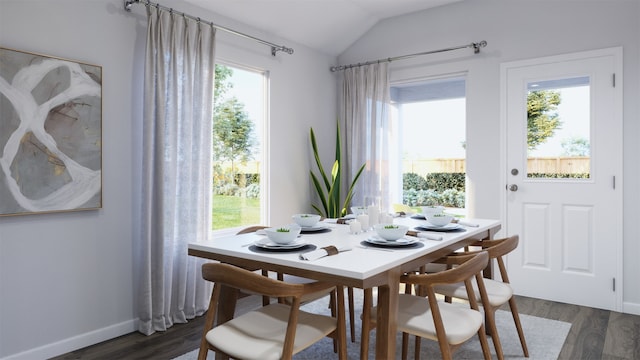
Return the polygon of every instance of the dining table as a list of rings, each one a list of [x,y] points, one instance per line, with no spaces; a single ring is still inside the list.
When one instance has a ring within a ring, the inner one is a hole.
[[[452,252],[480,240],[492,239],[501,228],[500,220],[475,218],[463,219],[448,229],[434,229],[423,219],[410,216],[393,217],[393,224],[407,225],[416,237],[410,236],[403,238],[404,244],[388,244],[380,242],[372,228],[353,234],[350,226],[340,219],[326,219],[303,232],[296,245],[286,249],[270,248],[265,235],[259,232],[246,234],[215,237],[207,241],[188,243],[188,255],[223,262],[250,269],[263,269],[333,283],[337,286],[353,287],[362,289],[377,288],[377,305],[375,348],[375,359],[395,359],[398,303],[400,288],[399,277],[404,273],[413,271]],[[230,291],[222,292],[218,310],[219,321],[223,322],[232,318],[235,310],[235,299]],[[326,247],[338,249],[337,253],[309,260],[304,259],[305,254],[317,253]]]

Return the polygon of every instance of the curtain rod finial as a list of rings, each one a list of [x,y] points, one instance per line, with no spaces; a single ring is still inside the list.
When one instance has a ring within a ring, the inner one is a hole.
[[[487,42],[484,40],[481,41],[477,43],[473,43],[474,53],[476,53],[476,54],[480,52],[480,48],[485,47],[487,46]]]
[[[290,48],[283,46],[272,46],[271,48],[271,52],[272,56],[276,56],[276,55],[278,51],[282,51],[289,54],[293,54],[294,50],[291,48]]]
[[[124,0],[124,8],[125,10],[130,12],[131,10],[132,5],[136,2],[138,2],[135,0]]]

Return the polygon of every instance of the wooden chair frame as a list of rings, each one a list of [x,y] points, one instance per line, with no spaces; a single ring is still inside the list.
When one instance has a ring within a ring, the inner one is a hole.
[[[478,241],[470,246],[480,247],[483,250],[472,250],[455,253],[448,257],[448,261],[457,256],[466,256],[483,251],[487,252],[489,256],[489,261],[496,260],[502,282],[508,284],[510,283],[508,275],[503,257],[518,247],[519,239],[519,235],[514,235],[509,237],[500,239]],[[488,293],[483,301],[483,305],[486,317],[487,329],[492,338],[498,359],[502,360],[504,358],[503,351],[496,326],[495,313],[500,306],[491,306]],[[526,341],[518,313],[515,297],[512,295],[508,302],[518,334],[524,356],[529,357]],[[451,296],[445,296],[445,301],[452,302]],[[475,297],[481,297],[482,299],[483,294],[475,294]],[[449,267],[454,263],[450,263],[446,266]],[[491,281],[499,281],[497,280],[488,280]],[[467,299],[471,297],[469,294]]]
[[[474,293],[471,281],[474,277],[480,288],[484,290],[482,271],[488,263],[488,254],[482,252],[455,259],[460,265],[454,268],[440,272],[431,274],[420,273],[416,274],[405,274],[400,278],[401,283],[420,287],[424,292],[427,298],[435,327],[436,334],[443,359],[451,359],[453,353],[460,346],[449,344],[443,322],[438,303],[434,290],[434,286],[441,284],[464,282],[470,295]],[[368,338],[369,331],[373,329],[375,325],[371,320],[372,293],[369,288],[365,293],[362,328],[361,358],[367,358],[369,345]],[[482,323],[476,333],[479,338],[484,358],[489,360],[491,356],[484,327]],[[407,344],[408,334],[403,332],[402,360],[407,359]],[[478,301],[474,298],[469,301],[471,309],[479,311]],[[419,359],[420,349],[419,337],[416,337],[416,343],[415,360]],[[399,331],[404,330],[399,326]]]
[[[351,341],[355,343],[355,309],[354,292],[352,286],[347,288],[348,303],[349,309],[350,331]],[[255,225],[243,229],[237,232],[238,235],[243,234],[252,233],[269,227],[270,226],[259,225]],[[336,301],[335,297],[336,297],[335,291],[330,294],[330,303],[329,305],[332,310],[332,315],[336,316],[335,315]],[[282,281],[286,281],[285,274],[277,273],[277,279]],[[263,305],[269,304],[270,300],[269,296],[263,296]],[[268,271],[262,269],[262,276],[269,276]],[[285,303],[287,299],[281,298],[277,299],[281,303]],[[325,294],[320,294],[323,296]],[[312,301],[316,299],[310,300]]]
[[[286,297],[292,299],[282,354],[282,359],[291,359],[293,355],[295,336],[301,299],[304,295],[335,287],[338,294],[338,312],[336,329],[329,335],[337,341],[339,359],[346,359],[346,337],[345,333],[344,292],[343,287],[324,282],[316,282],[305,284],[292,284],[273,279],[236,266],[220,263],[207,263],[202,266],[202,275],[205,280],[214,282],[214,288],[206,315],[199,353],[198,360],[206,360],[208,350],[212,350],[229,358],[229,355],[214,347],[206,340],[206,333],[213,328],[222,324],[216,324],[216,315],[222,287],[228,287],[237,292],[241,289],[271,297]]]

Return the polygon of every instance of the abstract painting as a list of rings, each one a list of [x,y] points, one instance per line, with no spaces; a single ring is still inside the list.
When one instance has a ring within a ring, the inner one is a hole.
[[[0,216],[95,209],[102,208],[102,70],[100,66],[0,47]]]

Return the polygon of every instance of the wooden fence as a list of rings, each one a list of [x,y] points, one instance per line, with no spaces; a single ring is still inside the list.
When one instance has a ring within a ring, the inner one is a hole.
[[[548,173],[571,174],[590,173],[590,157],[542,157],[538,158],[528,158],[528,173]]]
[[[538,158],[528,158],[527,173],[556,173],[567,174],[590,173],[590,157],[538,157]],[[457,172],[462,173],[466,172],[465,159],[457,158],[451,158],[449,159],[403,160],[403,166],[404,172],[409,172],[421,175],[429,173],[452,173]]]
[[[540,157],[538,158],[528,158],[528,173],[565,173],[569,174],[582,173],[590,173],[590,157]],[[462,173],[466,172],[465,159],[461,158],[450,158],[448,159],[403,160],[403,168],[405,173],[411,172],[421,175],[429,173]],[[235,163],[237,173],[259,173],[259,162],[252,161],[245,164]]]

